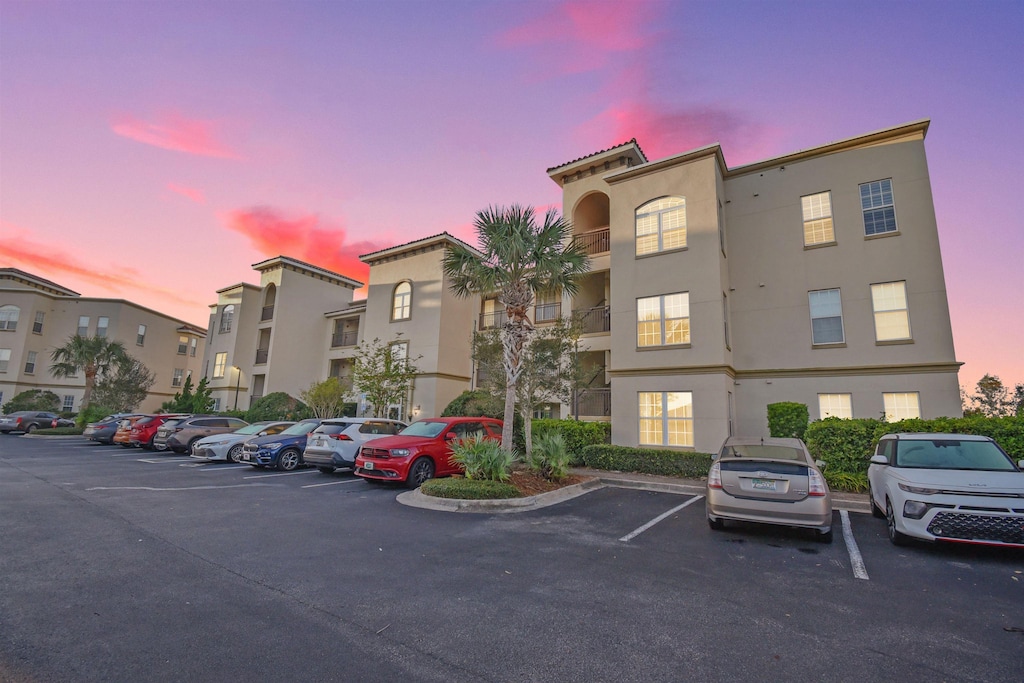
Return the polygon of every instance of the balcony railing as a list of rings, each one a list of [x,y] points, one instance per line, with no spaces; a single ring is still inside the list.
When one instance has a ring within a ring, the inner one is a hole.
[[[348,330],[350,331],[335,332],[332,336],[331,347],[336,347],[355,346],[358,341],[358,330]]]
[[[610,388],[583,389],[576,395],[576,408],[578,416],[595,417],[609,417],[611,414],[611,403]]]
[[[610,231],[608,227],[579,234],[573,237],[573,244],[585,252],[589,256],[610,252]]]
[[[552,302],[550,303],[543,303],[535,305],[534,316],[534,323],[540,323],[555,322],[561,315],[561,302]]]
[[[481,314],[480,319],[480,329],[488,329],[503,326],[507,320],[507,313],[503,310]]]
[[[269,349],[257,349],[256,354],[255,364],[266,364],[268,360],[269,354]]]
[[[273,304],[262,307],[261,316],[261,322],[271,320],[273,319],[274,311],[274,305]]]
[[[579,321],[581,328],[582,334],[589,334],[606,332],[610,332],[610,310],[608,306],[600,306],[587,309],[581,309],[574,311],[574,315]]]

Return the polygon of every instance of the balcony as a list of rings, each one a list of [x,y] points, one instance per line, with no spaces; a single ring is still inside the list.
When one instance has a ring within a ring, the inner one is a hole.
[[[332,335],[331,348],[341,347],[354,346],[358,343],[358,330],[347,330],[349,331],[336,332]]]
[[[573,237],[573,245],[582,250],[589,256],[606,253],[610,252],[610,230],[608,226],[600,229],[579,234]]]
[[[534,323],[547,323],[556,321],[561,315],[561,302],[553,302],[549,303],[541,303],[536,305],[534,311]]]
[[[489,329],[503,326],[507,320],[507,313],[503,310],[487,313],[483,313],[480,317],[480,329]]]
[[[611,413],[611,403],[610,388],[583,389],[576,395],[576,407],[577,417],[610,417]]]
[[[274,311],[274,305],[273,304],[262,307],[261,316],[260,322],[268,321],[273,319]]]
[[[605,333],[610,332],[610,306],[600,306],[586,309],[580,309],[573,312],[581,327],[581,333],[586,334]]]
[[[255,364],[259,365],[267,363],[269,355],[269,349],[257,349],[256,354]]]

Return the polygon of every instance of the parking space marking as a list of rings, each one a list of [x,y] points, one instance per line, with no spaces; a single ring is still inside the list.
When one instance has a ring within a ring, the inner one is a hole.
[[[201,467],[200,471],[206,473],[210,472],[229,471],[240,469],[252,469],[250,465],[242,464],[230,464],[232,465],[209,463],[200,463],[193,466]]]
[[[350,479],[333,481],[314,484],[308,485],[304,485],[300,488],[309,488],[327,486],[352,483],[363,481],[359,477],[354,479]]]
[[[298,470],[300,471],[285,472],[248,476],[242,478],[246,479],[250,479],[285,476],[301,474],[313,474],[318,472],[315,470]]]
[[[852,532],[852,527],[847,510],[840,510],[840,514],[842,522],[844,540],[850,556],[851,564],[855,578],[865,580],[870,580],[861,554]]]
[[[629,541],[653,526],[671,515],[704,498],[704,495],[698,495],[684,503],[669,510],[655,518],[618,540],[622,542],[627,542]]]
[[[206,485],[187,487],[160,487],[138,486],[103,487],[91,487],[84,490],[88,491],[119,490],[136,490],[160,492],[200,490],[209,490],[231,488],[239,488],[269,486],[273,486],[272,484],[252,483],[246,484],[216,485]]]
[[[180,458],[165,457],[160,459],[150,458],[145,458],[137,459],[138,462],[153,464],[162,464],[164,463],[179,464],[182,462]]]

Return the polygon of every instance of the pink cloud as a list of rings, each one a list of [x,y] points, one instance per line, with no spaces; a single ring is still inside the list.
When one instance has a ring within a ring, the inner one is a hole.
[[[167,188],[168,189],[187,198],[196,203],[201,204],[205,204],[206,202],[204,194],[201,190],[180,185],[173,183],[168,183]]]
[[[135,141],[165,149],[196,155],[240,160],[241,156],[216,139],[214,122],[208,121],[187,119],[177,114],[166,114],[159,122],[146,122],[129,115],[122,115],[111,123],[111,129],[117,134]]]
[[[315,215],[311,214],[287,217],[277,210],[269,207],[256,207],[250,209],[233,211],[226,216],[225,220],[229,228],[247,237],[255,248],[267,257],[283,255],[292,257],[363,282],[367,282],[368,266],[359,260],[359,255],[377,251],[394,245],[367,240],[348,241],[348,231],[343,227],[326,225]]]

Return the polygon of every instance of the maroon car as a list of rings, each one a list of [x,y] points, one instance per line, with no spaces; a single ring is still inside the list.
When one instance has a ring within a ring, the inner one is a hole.
[[[147,450],[154,450],[154,438],[159,427],[165,423],[169,419],[182,417],[182,415],[176,414],[160,414],[143,417],[132,424],[129,437],[129,444],[134,447],[141,447]]]
[[[370,480],[405,482],[408,487],[415,488],[430,478],[462,473],[462,468],[450,460],[452,453],[451,444],[456,441],[476,438],[500,441],[503,423],[499,420],[485,417],[450,417],[425,419],[415,422],[396,435],[373,440],[362,447],[355,463],[355,474]]]

